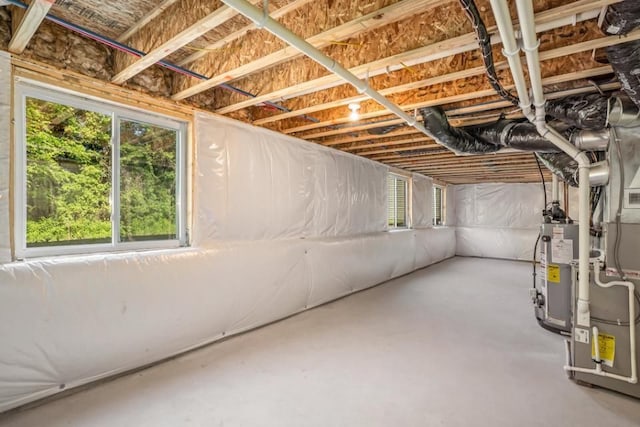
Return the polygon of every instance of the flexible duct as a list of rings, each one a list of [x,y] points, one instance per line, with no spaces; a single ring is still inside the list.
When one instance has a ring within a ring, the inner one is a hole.
[[[582,129],[595,130],[599,130],[605,128],[607,123],[607,114],[609,102],[609,97],[605,95],[595,94],[582,95],[567,97],[559,100],[547,101],[546,108],[546,114],[571,126]]]
[[[635,104],[640,108],[640,41],[633,41],[628,43],[607,47],[605,50],[609,61],[623,89]],[[604,21],[604,32],[611,35],[623,35],[640,26],[640,3],[636,0],[628,0],[609,6]]]
[[[607,57],[624,91],[635,104],[640,108],[640,40],[626,43],[606,48]]]
[[[561,150],[538,133],[535,125],[528,122],[502,119],[490,124],[463,128],[455,128],[450,125],[444,111],[438,107],[427,107],[419,110],[423,118],[425,128],[440,140],[442,144],[454,151],[470,154],[481,154],[495,152],[503,148],[510,148],[518,150],[551,153],[556,153]],[[569,130],[565,135],[569,137]]]
[[[615,4],[609,6],[605,15],[603,28],[607,34],[616,35],[624,35],[636,28],[640,26],[640,3],[636,0],[628,0]]]
[[[467,132],[495,145],[511,148],[524,151],[547,152],[555,153],[560,151],[556,146],[546,139],[540,136],[536,129],[535,125],[528,122],[522,122],[510,120],[501,120],[489,126],[478,126],[465,129]]]
[[[386,134],[401,127],[404,127],[405,125],[404,123],[400,123],[402,124],[388,125],[375,128],[374,128],[367,130],[367,133],[374,135],[381,135]]]
[[[444,146],[455,152],[473,154],[483,154],[496,152],[502,148],[500,145],[494,144],[481,139],[463,129],[455,128],[450,125],[447,119],[445,112],[439,107],[426,107],[419,110],[420,114],[423,118],[425,128],[430,133]]]
[[[578,187],[578,182],[576,178],[576,173],[578,169],[578,162],[564,152],[560,153],[536,153],[540,161],[550,170],[556,175],[573,187]]]

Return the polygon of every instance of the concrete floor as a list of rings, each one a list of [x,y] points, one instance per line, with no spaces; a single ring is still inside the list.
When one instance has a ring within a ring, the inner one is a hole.
[[[529,302],[530,264],[506,261],[456,258],[261,329],[200,350],[152,368],[31,409],[0,418],[0,425],[8,427],[63,426],[228,426],[492,426],[582,426],[640,426],[640,402],[612,392],[581,387],[568,380],[562,370],[564,355],[562,338],[537,326]]]

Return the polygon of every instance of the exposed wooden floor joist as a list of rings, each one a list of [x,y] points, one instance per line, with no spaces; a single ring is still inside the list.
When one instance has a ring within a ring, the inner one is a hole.
[[[93,56],[108,53],[100,83],[82,85],[86,93],[162,113],[172,110],[188,118],[193,107],[215,112],[399,168],[429,175],[444,183],[481,182],[493,180],[524,182],[540,181],[539,169],[532,154],[503,152],[479,156],[457,156],[398,118],[289,46],[228,8],[219,0],[115,0],[99,9],[118,17],[112,22],[109,17],[90,14],[95,0],[56,1],[52,11],[72,23],[76,20],[98,36],[102,33],[133,48],[133,56],[93,44],[87,55],[75,53],[89,70]],[[520,109],[502,98],[489,86],[475,34],[463,9],[455,0],[271,0],[266,4],[269,14],[354,73],[410,115],[421,108],[439,106],[445,110],[451,127],[490,123],[501,117],[521,119]],[[620,89],[620,85],[602,53],[603,48],[640,39],[640,28],[624,37],[605,36],[597,24],[605,7],[621,0],[532,0],[540,45],[540,59],[547,100]],[[38,62],[53,40],[66,40],[63,32],[37,37],[50,23],[39,25],[48,10],[41,9],[37,16],[12,6],[13,48],[21,41],[26,47],[24,54],[14,58],[18,75],[74,90],[76,77],[70,69],[84,72],[84,68],[72,68],[62,59],[40,78]],[[475,0],[490,33],[498,78],[507,90],[513,90],[512,81],[488,0]],[[131,90],[159,84],[156,98],[131,94]],[[359,121],[350,122],[347,104],[361,103]],[[55,3],[51,0],[32,0],[30,9]],[[158,60],[185,67],[158,68]],[[19,23],[31,18],[30,31],[18,28]],[[385,134],[381,127],[401,125]],[[515,5],[510,2],[511,15],[515,18]],[[138,58],[135,51],[149,52]],[[261,8],[259,0],[249,0]],[[31,29],[35,39],[29,43]]]
[[[319,49],[337,41],[342,41],[362,32],[365,30],[369,31],[424,11],[431,8],[453,0],[403,0],[385,8],[371,13],[337,27],[316,35],[306,40],[309,44]],[[172,99],[181,100],[197,94],[228,81],[231,81],[302,55],[299,51],[290,47],[285,48],[254,61],[243,65],[233,70],[229,70],[221,74],[199,83],[173,95]]]
[[[474,32],[464,35],[378,60],[352,68],[348,71],[362,78],[367,76],[371,77],[385,73],[404,69],[405,67],[432,61],[452,55],[477,49],[477,44]],[[303,95],[316,91],[343,84],[339,78],[333,75],[329,75],[252,98],[248,100],[221,108],[216,111],[222,115],[266,101],[276,101]],[[582,1],[540,13],[536,17],[537,30],[544,24],[553,24],[550,28],[556,28],[573,22],[573,16],[577,19],[593,19],[593,14],[576,16],[576,10],[585,8],[589,11],[599,12],[603,5],[614,3],[617,0],[602,0],[598,1]],[[564,54],[571,54],[571,50],[567,49]],[[566,18],[572,18],[568,23]],[[491,31],[496,32],[493,27]]]
[[[13,53],[22,53],[49,11],[55,2],[55,0],[32,0],[26,12],[23,16],[17,28],[10,41],[9,40],[8,50]]]

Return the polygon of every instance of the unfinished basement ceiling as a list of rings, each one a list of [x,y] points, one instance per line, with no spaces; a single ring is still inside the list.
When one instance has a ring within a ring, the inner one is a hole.
[[[260,30],[218,0],[116,0],[108,2],[93,0],[58,0],[48,13],[96,33],[93,40],[54,23],[44,21],[20,57],[40,61],[224,115],[432,177],[454,184],[489,181],[520,182],[538,181],[540,177],[534,154],[522,152],[458,157],[414,128],[403,126],[401,120],[342,81],[265,30]],[[270,15],[363,79],[410,114],[425,106],[443,106],[453,126],[460,126],[493,122],[501,116],[521,118],[520,110],[496,95],[487,80],[475,33],[458,0],[270,0],[268,6]],[[539,32],[543,81],[548,98],[559,98],[571,94],[618,90],[619,86],[608,64],[601,62],[600,48],[640,38],[638,30],[625,38],[605,36],[597,23],[606,6],[617,0],[533,0],[537,25],[545,31]],[[25,12],[12,0],[9,6],[0,7],[0,42],[5,50],[12,30]],[[510,90],[512,82],[500,44],[494,44],[494,58],[502,84]],[[491,34],[497,33],[488,0],[477,0],[478,9]],[[105,45],[104,36],[145,54],[142,58]],[[350,102],[361,102],[359,121],[349,120]],[[161,61],[179,66],[168,68],[152,64]],[[381,127],[400,125],[385,133]],[[259,8],[264,2],[252,1]]]

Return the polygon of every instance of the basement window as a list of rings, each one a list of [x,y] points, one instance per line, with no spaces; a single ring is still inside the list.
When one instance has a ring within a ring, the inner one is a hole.
[[[172,119],[26,84],[22,82],[16,86],[16,173],[15,234],[17,258],[127,250],[178,247],[185,243],[185,203],[184,152],[186,124]]]
[[[438,226],[444,225],[444,214],[445,210],[444,203],[444,187],[433,185],[433,225]]]
[[[389,174],[387,179],[388,195],[388,225],[390,229],[407,228],[408,226],[407,213],[407,203],[408,183],[406,178],[393,174]]]

